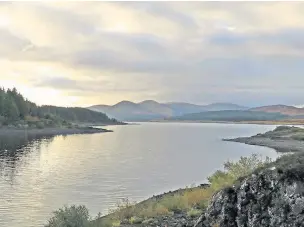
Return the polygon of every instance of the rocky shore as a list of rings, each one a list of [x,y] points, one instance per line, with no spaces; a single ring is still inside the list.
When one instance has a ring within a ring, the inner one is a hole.
[[[229,141],[242,143],[250,145],[254,145],[263,146],[267,147],[272,148],[279,152],[304,152],[304,128],[294,127],[284,126],[280,126],[272,131],[267,132],[263,134],[259,134],[249,137],[242,137],[231,139],[222,139],[225,141]]]
[[[195,227],[279,227],[297,227],[304,226],[304,152],[290,155],[283,156],[276,161],[270,164],[265,168],[255,171],[252,175],[248,176],[241,180],[233,186],[220,191],[214,195],[206,211],[198,220]]]
[[[234,139],[223,139],[226,141],[231,141],[254,145],[270,147],[280,152],[296,152],[289,155],[280,157],[276,161],[269,164],[263,168],[255,171],[249,176],[241,178],[231,187],[226,188],[214,194],[205,213],[200,216],[193,227],[278,227],[276,226],[289,227],[304,226],[304,143],[304,129],[296,127],[278,126],[275,130],[249,137],[242,137]]]

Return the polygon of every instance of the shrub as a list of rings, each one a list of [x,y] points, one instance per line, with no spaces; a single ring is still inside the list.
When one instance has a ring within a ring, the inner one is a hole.
[[[128,198],[124,198],[126,199],[123,199],[117,203],[117,208],[110,211],[110,213],[112,213],[120,220],[126,219],[130,219],[131,217],[135,216],[134,209],[134,205],[135,203],[130,201]]]
[[[116,220],[112,222],[112,226],[115,227],[119,227],[121,223],[120,222],[119,220]]]
[[[263,160],[261,156],[258,156],[257,154],[253,154],[249,157],[241,157],[239,161],[233,162],[227,161],[229,162],[224,163],[224,170],[226,171],[221,171],[219,170],[209,177],[208,178],[209,183],[211,184],[211,188],[216,191],[221,189],[232,185],[238,178],[249,175],[251,173],[256,169],[260,168],[267,164],[271,162],[271,159],[268,157],[266,157],[266,160]]]
[[[143,221],[143,219],[138,217],[131,217],[129,221],[131,225],[132,224],[141,224]]]
[[[57,211],[53,212],[54,216],[50,219],[46,227],[88,227],[90,223],[89,220],[89,214],[88,209],[84,206],[76,206],[74,205],[69,207],[65,206],[64,208],[60,209]]]
[[[235,162],[229,162],[224,163],[224,168],[227,172],[228,174],[233,176],[235,179],[241,177],[241,176],[245,176],[251,173],[256,169],[262,167],[266,164],[271,162],[271,159],[268,157],[266,157],[266,160],[263,160],[261,156],[259,156],[256,154],[252,154],[251,156],[247,157],[241,157],[240,160],[239,160]]]
[[[219,171],[217,171],[209,177],[208,176],[208,180],[213,191],[216,191],[228,186],[232,185],[234,183],[235,179],[235,178],[233,175],[223,171],[217,170]]]

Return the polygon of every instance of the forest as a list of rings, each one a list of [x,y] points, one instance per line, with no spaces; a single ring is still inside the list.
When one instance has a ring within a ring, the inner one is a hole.
[[[115,119],[109,118],[106,114],[98,112],[92,111],[88,109],[76,107],[67,107],[45,106],[39,106],[23,97],[23,95],[18,92],[16,88],[8,89],[0,88],[0,126],[7,126],[11,125],[16,126],[25,126],[33,126],[38,128],[42,128],[47,126],[52,127],[66,126],[70,126],[74,123],[92,123],[113,124],[120,123]]]

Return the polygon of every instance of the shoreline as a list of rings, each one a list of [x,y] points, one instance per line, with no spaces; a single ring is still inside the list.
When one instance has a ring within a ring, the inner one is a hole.
[[[84,134],[92,134],[97,133],[114,132],[111,130],[88,127],[81,127],[77,128],[54,128],[34,129],[26,129],[6,128],[0,128],[0,136],[25,136],[29,135],[42,136],[52,136],[63,135]]]
[[[297,125],[301,126],[304,125],[304,121],[207,121],[189,120],[184,120],[186,121],[180,120],[152,120],[150,121],[142,121],[145,122],[164,123],[203,123],[201,124],[207,123],[226,124],[244,124],[263,125]]]
[[[275,129],[267,132],[263,134],[259,133],[259,134],[248,137],[239,137],[231,139],[222,139],[222,141],[235,142],[251,145],[266,147],[273,149],[278,152],[282,153],[295,152],[304,152],[304,128],[285,126],[280,126]]]

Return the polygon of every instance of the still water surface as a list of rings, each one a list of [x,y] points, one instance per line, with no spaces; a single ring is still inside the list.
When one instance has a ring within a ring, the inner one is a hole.
[[[13,138],[0,138],[0,227],[32,227],[43,226],[50,217],[52,211],[61,207],[66,204],[81,204],[86,205],[94,216],[99,212],[106,213],[110,207],[114,206],[119,199],[128,197],[132,200],[139,201],[162,192],[187,186],[206,182],[206,177],[216,170],[222,168],[223,161],[236,160],[241,156],[247,156],[253,153],[257,153],[273,158],[277,157],[276,152],[268,148],[221,141],[222,138],[231,138],[241,136],[248,136],[269,130],[275,126],[255,125],[176,123],[144,123],[139,125],[117,126],[107,127],[114,130],[114,132],[89,135],[58,136],[50,138],[37,138],[28,140]]]

